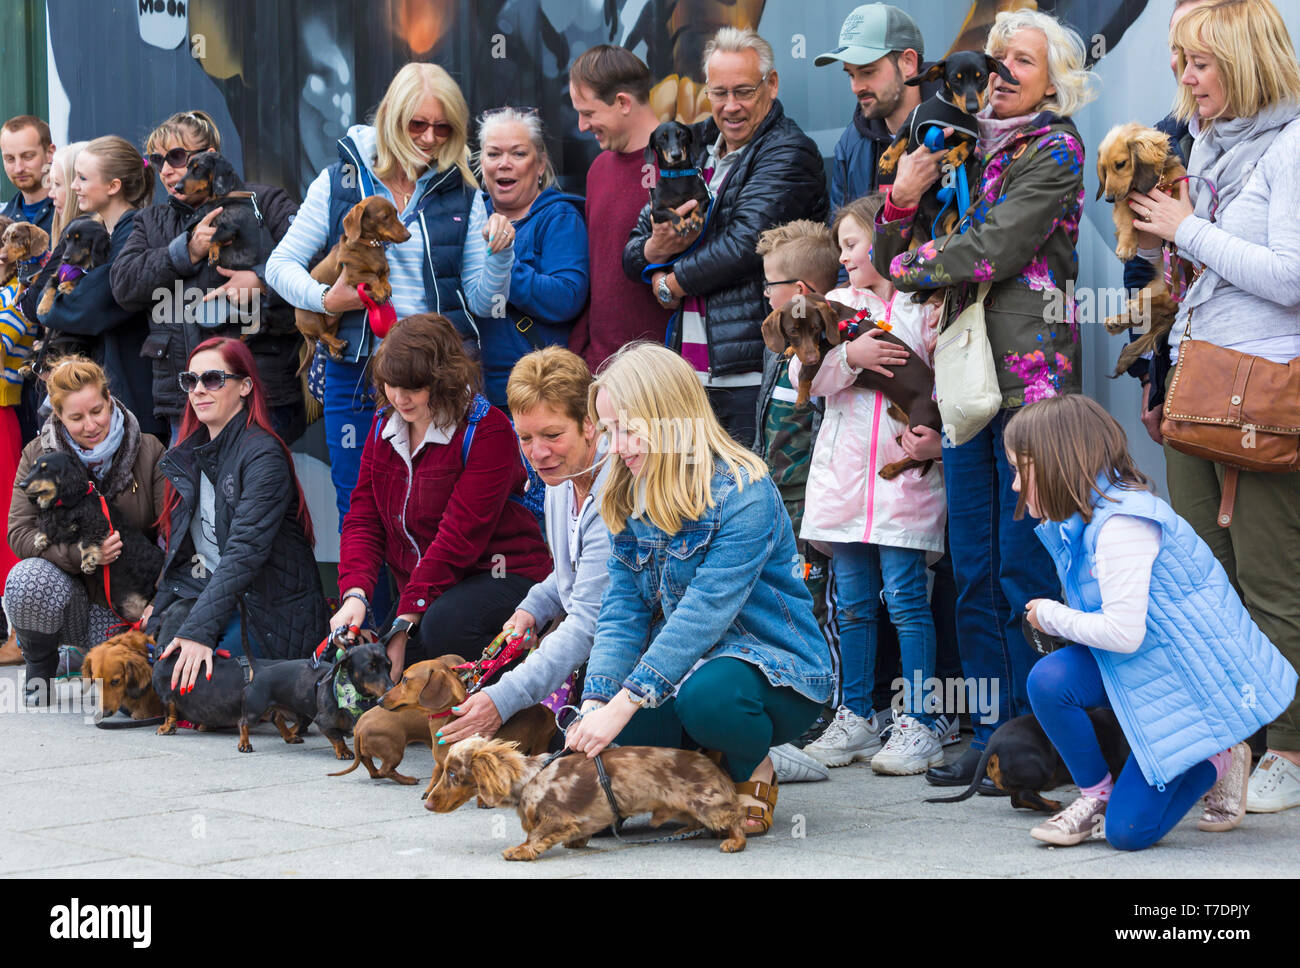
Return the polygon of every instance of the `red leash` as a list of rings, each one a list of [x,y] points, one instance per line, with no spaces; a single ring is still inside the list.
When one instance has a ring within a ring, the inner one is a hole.
[[[101,567],[103,576],[104,590],[109,610],[120,620],[118,624],[110,627],[110,631],[120,627],[126,630],[141,631],[141,621],[129,622],[112,606],[110,566],[105,562]],[[88,482],[87,495],[94,495],[99,498],[103,514],[111,529],[113,525],[107,502],[104,496],[95,489],[93,482]]]

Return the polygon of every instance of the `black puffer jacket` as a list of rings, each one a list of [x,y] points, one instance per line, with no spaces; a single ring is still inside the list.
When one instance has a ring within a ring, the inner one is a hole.
[[[142,354],[152,361],[154,414],[175,422],[184,409],[185,397],[176,383],[196,345],[214,336],[239,337],[242,333],[237,323],[207,329],[193,322],[200,298],[227,280],[204,260],[193,265],[187,250],[189,231],[195,220],[194,210],[170,196],[164,202],[137,212],[133,231],[113,264],[110,276],[114,298],[126,309],[149,311],[149,334]],[[298,354],[302,341],[294,325],[294,309],[269,290],[261,298],[261,324],[257,333],[247,337],[247,345],[253,354],[271,406],[291,405],[302,398],[297,376]],[[265,229],[261,263],[253,269],[264,282],[264,259],[287,230],[298,205],[283,189],[261,185],[246,185],[246,189],[255,193]]]
[[[770,310],[763,293],[762,259],[754,252],[761,232],[798,218],[826,222],[829,211],[823,163],[816,145],[785,112],[777,99],[720,189],[706,234],[692,250],[678,258],[673,267],[677,282],[687,294],[705,297],[710,374],[717,375],[761,371],[764,350],[759,326]],[[623,267],[628,276],[639,281],[647,263],[643,248],[652,231],[649,203],[643,209],[624,250]],[[720,136],[716,123],[712,119],[692,125],[698,167],[707,161],[707,149]]]
[[[171,514],[171,534],[150,631],[156,633],[165,609],[179,599],[197,599],[178,635],[212,647],[237,611],[269,658],[303,658],[320,642],[328,629],[325,602],[312,549],[297,519],[298,501],[290,462],[280,443],[257,426],[246,426],[242,411],[230,421],[214,442],[209,440],[205,427],[167,452],[158,466],[180,495],[180,504]],[[204,583],[194,578],[195,550],[189,531],[198,504],[200,472],[214,483],[216,542],[222,557]]]

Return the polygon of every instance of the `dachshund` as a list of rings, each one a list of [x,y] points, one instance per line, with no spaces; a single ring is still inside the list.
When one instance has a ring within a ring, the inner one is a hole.
[[[943,79],[943,89],[913,109],[900,128],[892,144],[881,157],[877,170],[883,174],[893,174],[904,153],[910,153],[923,145],[928,131],[951,127],[956,144],[949,146],[941,161],[941,171],[967,166],[968,183],[973,185],[975,176],[973,152],[978,136],[978,127],[974,117],[987,104],[991,77],[995,74],[1005,83],[1015,85],[1019,83],[997,58],[976,51],[956,51],[905,82],[909,87]],[[929,231],[945,206],[939,199],[941,183],[935,183],[919,202],[917,222]],[[953,209],[944,212],[943,223],[939,228],[943,235],[951,233],[964,213]]]
[[[466,663],[460,656],[448,655],[417,663],[404,671],[401,681],[380,700],[380,707],[390,710],[417,707],[425,716],[434,759],[433,773],[421,799],[428,799],[439,779],[450,747],[437,743],[436,732],[446,723],[452,707],[464,701],[468,693],[465,685],[456,674],[455,667]],[[545,706],[538,704],[521,710],[504,723],[496,734],[496,739],[516,742],[526,755],[545,753],[556,730],[554,718]]]
[[[152,686],[152,672],[149,665],[150,647],[155,644],[153,638],[137,630],[129,630],[112,637],[91,649],[86,655],[81,670],[83,685],[98,680],[101,699],[101,708],[107,716],[121,709],[130,715],[132,720],[159,720],[163,713],[162,705]],[[101,723],[102,728],[115,728],[128,725],[124,723]]]
[[[94,216],[82,216],[72,221],[64,232],[61,253],[61,260],[58,270],[47,282],[38,305],[38,315],[49,313],[57,293],[67,294],[73,291],[81,277],[90,270],[107,262],[109,257],[111,242],[109,234],[101,221]],[[51,340],[45,340],[45,355],[54,359]]]
[[[710,203],[710,195],[699,168],[693,165],[694,134],[690,128],[676,121],[668,121],[659,125],[652,134],[646,149],[646,162],[657,165],[658,175],[657,183],[650,191],[651,220],[657,223],[670,222],[680,238],[702,229]],[[675,210],[690,200],[697,200],[697,207],[684,216],[678,215]]]
[[[126,525],[120,510],[109,501],[107,519],[99,493],[90,483],[84,464],[72,455],[56,452],[38,456],[28,476],[18,485],[38,509],[38,532],[33,545],[38,553],[51,545],[76,543],[80,552],[82,573],[94,574],[102,563],[101,543],[116,529],[119,533],[123,544],[121,555],[111,567],[111,607],[126,621],[136,621],[153,598],[164,560],[163,551],[140,530]]]
[[[798,355],[801,365],[795,405],[807,404],[811,383],[826,353],[842,341],[840,323],[853,320],[857,314],[854,309],[814,293],[796,296],[766,317],[761,328],[765,345],[775,353],[787,356]],[[934,374],[913,349],[891,332],[886,332],[879,338],[908,350],[908,358],[901,366],[891,367],[892,379],[864,368],[855,379],[855,386],[881,392],[891,403],[891,416],[908,424],[910,428],[925,426],[941,432],[942,422],[934,395]],[[909,458],[882,467],[878,475],[889,481],[907,470],[920,467],[921,477],[930,470],[933,461]],[[863,324],[863,332],[870,328],[870,319]]]
[[[1099,184],[1096,199],[1105,198],[1114,205],[1112,214],[1117,236],[1116,255],[1125,262],[1136,254],[1138,246],[1133,212],[1127,200],[1131,192],[1146,193],[1155,188],[1168,193],[1187,173],[1171,146],[1168,136],[1156,129],[1131,122],[1113,127],[1100,144],[1098,159]],[[1104,325],[1109,333],[1116,334],[1134,326],[1141,326],[1142,335],[1125,346],[1121,353],[1112,377],[1117,377],[1141,356],[1154,350],[1161,339],[1171,330],[1177,311],[1177,304],[1170,292],[1162,271],[1158,270],[1150,283],[1130,300],[1122,312],[1107,319]],[[1174,272],[1184,278],[1174,281],[1177,288],[1186,282],[1183,262],[1174,260]]]
[[[208,264],[231,270],[249,269],[258,264],[262,256],[262,222],[254,193],[245,190],[230,161],[216,151],[205,151],[193,156],[175,190],[180,194],[191,197],[196,212],[189,224],[190,229],[217,207],[222,210],[213,223],[215,233],[209,245]]]
[[[516,806],[527,840],[502,852],[506,860],[532,861],[558,843],[570,848],[584,847],[591,836],[616,823],[618,819],[599,781],[595,760],[579,753],[567,756],[523,755],[515,743],[471,737],[452,746],[441,777],[425,807],[440,814],[454,811],[476,794],[489,806]],[[730,854],[746,847],[744,813],[736,796],[734,782],[702,753],[667,748],[630,746],[605,749],[600,755],[619,814],[625,816],[650,811],[652,827],[673,820],[686,821],[688,831],[703,828],[725,837],[719,849]]]
[[[43,266],[49,247],[49,234],[34,224],[23,222],[11,222],[0,234],[0,249],[4,250],[0,263],[0,286],[6,286],[16,277],[19,283],[18,295],[23,291]]]
[[[1074,782],[1062,759],[1033,714],[1026,714],[1005,722],[994,732],[977,766],[970,786],[959,794],[948,797],[927,798],[927,803],[949,803],[963,801],[973,795],[986,773],[999,789],[1010,793],[1012,806],[1054,813],[1062,809],[1062,803],[1043,798],[1041,791],[1054,789]],[[1129,745],[1112,710],[1102,706],[1087,711],[1111,775],[1117,778],[1130,754]]]
[[[403,224],[394,204],[378,195],[361,199],[344,217],[342,235],[336,244],[311,270],[311,278],[332,287],[342,273],[350,287],[365,285],[370,296],[377,303],[387,302],[391,295],[388,264],[384,251],[384,243],[401,243],[410,239],[410,232]],[[304,338],[303,366],[309,364],[317,340],[325,343],[330,354],[336,361],[342,359],[348,342],[337,337],[339,317],[297,308],[295,314],[296,326]]]
[[[395,710],[374,706],[363,713],[356,723],[353,736],[355,753],[353,763],[345,769],[328,775],[341,776],[352,772],[360,765],[364,765],[372,779],[389,778],[402,785],[415,785],[416,778],[403,775],[396,770],[404,758],[406,747],[414,743],[430,747],[433,743],[430,733],[428,714],[416,706],[405,706]],[[374,760],[380,760],[380,766],[376,770]]]

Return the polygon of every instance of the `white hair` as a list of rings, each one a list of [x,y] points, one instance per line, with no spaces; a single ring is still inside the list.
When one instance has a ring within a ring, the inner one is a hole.
[[[1034,29],[1043,34],[1046,39],[1049,85],[1055,87],[1056,94],[1046,97],[1036,108],[1050,111],[1063,117],[1070,117],[1096,97],[1094,74],[1085,67],[1087,50],[1083,40],[1076,31],[1048,14],[1027,8],[998,13],[987,39],[985,53],[997,57],[1004,52],[1012,35],[1023,29]]]
[[[546,147],[544,129],[539,115],[535,109],[521,109],[510,106],[485,112],[477,119],[477,137],[479,149],[474,156],[474,167],[479,178],[483,178],[482,165],[482,147],[489,132],[502,124],[520,124],[527,131],[529,140],[542,163],[542,170],[540,186],[543,190],[556,184],[557,178],[554,166]]]
[[[774,54],[771,45],[750,28],[723,27],[708,42],[704,49],[702,61],[706,84],[708,80],[708,62],[715,52],[736,53],[752,50],[757,54],[760,77],[765,77],[774,69]]]

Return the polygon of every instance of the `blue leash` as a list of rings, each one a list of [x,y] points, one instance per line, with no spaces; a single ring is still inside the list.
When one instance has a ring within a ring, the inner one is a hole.
[[[709,196],[709,204],[704,223],[695,241],[684,250],[668,262],[648,265],[641,274],[642,281],[648,284],[656,271],[670,268],[675,262],[695,249],[706,235],[716,207],[714,194],[710,191]],[[672,348],[675,337],[675,331],[681,317],[680,308],[670,318],[665,335],[665,345]],[[701,174],[700,168],[677,172],[659,172],[660,177],[683,177]]]
[[[931,238],[937,238],[939,234],[939,226],[943,216],[949,207],[954,207],[955,211],[964,212],[970,208],[970,195],[966,168],[964,164],[953,169],[952,183],[941,186],[937,194],[942,206],[931,227]],[[945,146],[941,127],[936,123],[932,123],[927,129],[922,142],[929,151],[937,151]],[[963,234],[967,226],[964,220],[959,222],[956,230],[958,234]]]

